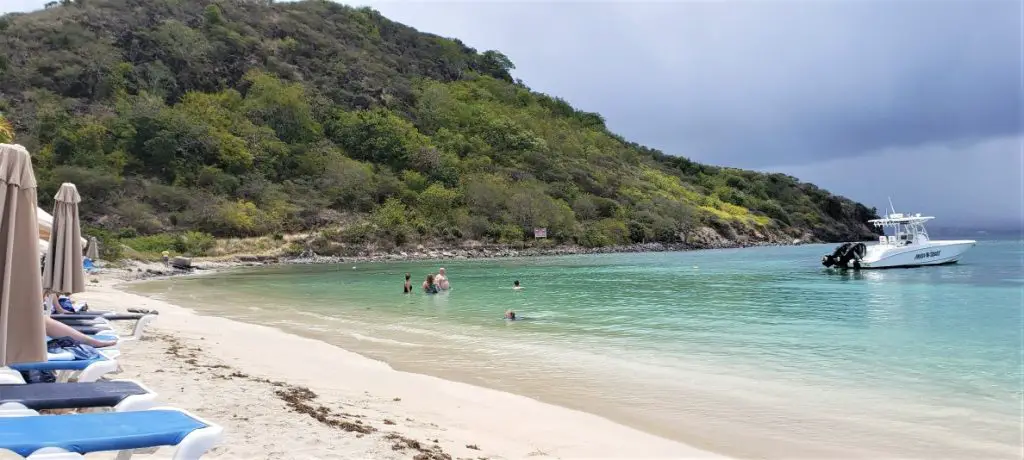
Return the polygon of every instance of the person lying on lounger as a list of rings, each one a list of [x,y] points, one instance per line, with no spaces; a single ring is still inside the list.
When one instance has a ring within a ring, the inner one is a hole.
[[[44,310],[48,311],[51,315],[72,314],[78,314],[88,311],[88,304],[84,302],[76,303],[68,295],[46,292],[45,289],[43,293],[44,305]]]
[[[77,342],[89,345],[95,348],[100,348],[112,346],[117,344],[117,339],[102,340],[88,336],[76,330],[70,326],[53,319],[47,316],[45,319],[45,331],[47,335],[52,338],[69,337]]]

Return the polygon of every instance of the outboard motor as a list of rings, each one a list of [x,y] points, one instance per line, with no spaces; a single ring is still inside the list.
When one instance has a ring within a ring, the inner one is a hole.
[[[839,268],[850,268],[859,269],[861,260],[866,254],[867,249],[865,243],[848,243],[841,244],[832,254],[823,256],[822,261],[823,266],[828,267],[835,266]]]
[[[832,254],[823,256],[822,260],[822,264],[826,267],[830,267],[838,264],[838,262],[842,255],[846,253],[849,248],[854,243],[844,243],[837,248]]]

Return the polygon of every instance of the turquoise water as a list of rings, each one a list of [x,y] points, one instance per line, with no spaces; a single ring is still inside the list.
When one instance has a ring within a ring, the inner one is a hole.
[[[843,274],[821,269],[818,259],[833,246],[812,246],[640,254],[621,254],[443,262],[453,286],[450,292],[434,296],[401,294],[404,272],[411,272],[415,287],[439,262],[345,264],[328,266],[280,266],[138,284],[132,289],[206,312],[277,327],[330,342],[391,363],[394,367],[480,384],[603,415],[620,422],[707,449],[742,457],[885,456],[944,458],[1019,458],[1021,451],[1024,246],[1018,241],[981,241],[959,265]],[[510,307],[525,321],[507,322],[501,316]],[[522,280],[523,291],[510,290],[514,279]]]

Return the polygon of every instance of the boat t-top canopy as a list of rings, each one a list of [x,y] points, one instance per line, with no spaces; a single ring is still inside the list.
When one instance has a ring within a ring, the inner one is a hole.
[[[913,215],[898,213],[892,213],[883,218],[870,220],[868,221],[874,225],[880,227],[884,227],[906,225],[919,225],[935,218],[932,216],[923,216],[919,213]]]

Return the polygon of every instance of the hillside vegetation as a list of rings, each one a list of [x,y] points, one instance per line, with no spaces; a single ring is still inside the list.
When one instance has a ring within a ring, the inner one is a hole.
[[[85,198],[80,209],[89,232],[109,241],[118,237],[137,244],[177,244],[181,251],[202,252],[210,235],[242,237],[315,230],[313,247],[319,251],[363,245],[453,244],[467,240],[515,244],[533,239],[532,228],[546,227],[550,240],[592,247],[647,242],[703,244],[710,232],[732,241],[849,240],[872,236],[865,223],[876,211],[787,176],[708,166],[631,143],[608,131],[600,114],[579,111],[562,99],[534,92],[511,76],[513,63],[499,51],[478,52],[459,41],[420,32],[387,19],[370,8],[352,8],[325,1],[279,3],[232,0],[81,0],[50,4],[44,11],[0,16],[0,108],[16,140],[34,152],[41,198],[48,201],[62,181],[75,182]]]

